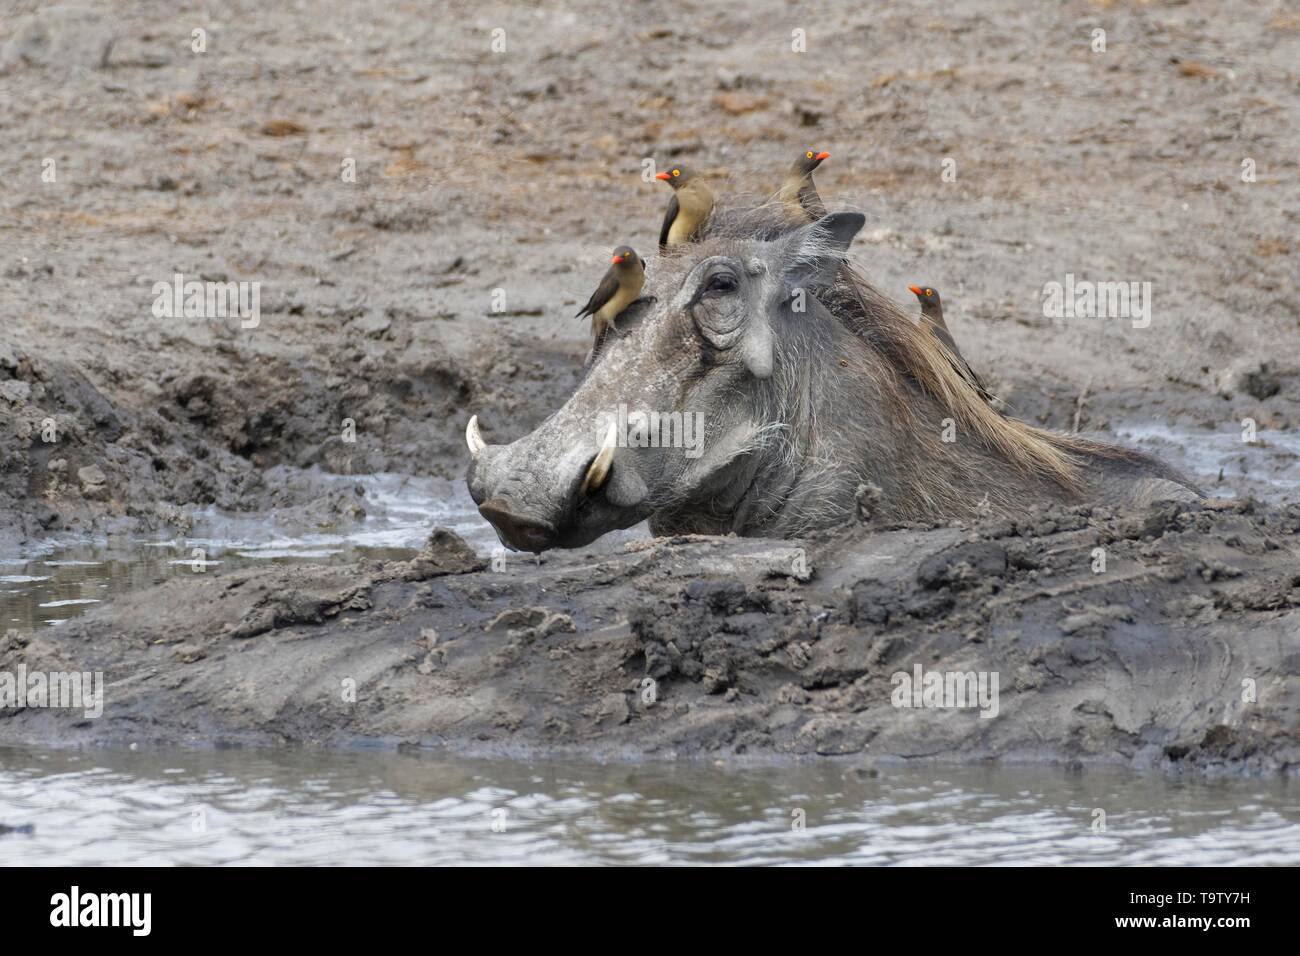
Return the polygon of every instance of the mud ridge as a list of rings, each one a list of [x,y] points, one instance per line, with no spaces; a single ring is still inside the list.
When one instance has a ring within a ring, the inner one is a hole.
[[[8,637],[0,653],[0,669],[105,671],[104,717],[31,707],[0,719],[0,741],[48,744],[279,744],[424,746],[479,753],[568,752],[600,757],[844,758],[869,764],[922,760],[1122,764],[1174,773],[1295,775],[1300,765],[1300,602],[1299,511],[1240,502],[1227,507],[1179,503],[1138,515],[1077,508],[1042,512],[1027,520],[924,530],[859,530],[817,542],[698,537],[633,542],[613,556],[552,553],[488,567],[450,533],[439,530],[419,557],[407,562],[247,571],[168,581],[50,631]],[[900,674],[912,675],[922,672],[997,674],[996,715],[967,707],[895,706]]]

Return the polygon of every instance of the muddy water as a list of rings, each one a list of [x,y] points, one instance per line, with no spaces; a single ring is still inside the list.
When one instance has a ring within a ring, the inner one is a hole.
[[[1249,437],[1241,427],[1186,429],[1145,422],[1115,425],[1113,430],[1121,443],[1144,450],[1173,465],[1196,480],[1208,494],[1220,497],[1233,497],[1240,491],[1268,498],[1295,499],[1300,492],[1300,431],[1258,428]]]
[[[0,628],[32,629],[56,625],[124,592],[156,584],[171,576],[224,571],[269,562],[348,563],[361,558],[406,559],[419,549],[434,526],[449,527],[487,557],[501,548],[490,526],[479,516],[463,482],[382,474],[352,477],[317,475],[319,480],[363,488],[367,518],[351,527],[322,529],[282,528],[274,515],[229,515],[210,510],[196,514],[191,535],[164,539],[112,538],[53,538],[0,556]],[[1289,500],[1300,496],[1300,432],[1261,430],[1254,445],[1244,443],[1240,431],[1180,429],[1153,423],[1119,424],[1114,430],[1122,441],[1160,456],[1196,479],[1212,495],[1230,497],[1241,491]],[[644,526],[606,537],[591,547],[596,551],[616,548],[629,538],[649,535]]]
[[[0,556],[0,629],[30,629],[57,625],[126,591],[147,587],[177,575],[217,574],[236,568],[283,562],[344,563],[363,558],[406,559],[419,549],[434,526],[450,527],[486,555],[498,545],[490,527],[480,518],[463,484],[393,475],[373,475],[337,480],[364,488],[367,518],[347,528],[318,529],[284,528],[274,516],[227,515],[211,510],[198,513],[190,535],[159,539],[124,537],[54,538]]]
[[[0,836],[0,864],[160,864],[607,863],[1122,864],[1300,864],[1300,793],[1295,782],[1187,781],[1105,772],[1069,775],[1054,770],[898,769],[866,777],[837,764],[790,767],[719,766],[696,763],[628,765],[453,759],[426,755],[290,751],[51,751],[0,748],[0,824],[35,830]],[[267,562],[334,562],[410,556],[435,525],[450,526],[486,555],[498,544],[461,486],[384,475],[362,478],[368,518],[349,529],[285,529],[275,518],[200,514],[190,536],[165,540],[53,540],[0,558],[0,626],[32,629],[54,626],[121,593],[178,575],[215,574]],[[1205,479],[1242,451],[1226,438],[1135,428],[1130,441],[1181,447],[1187,470]]]
[[[1180,782],[1124,774],[1005,770],[885,770],[873,778],[839,766],[727,767],[705,764],[601,765],[581,763],[446,759],[424,755],[286,751],[36,752],[0,749],[0,824],[34,826],[34,833],[0,836],[0,864],[398,864],[479,863],[579,864],[830,863],[917,865],[1207,864],[1260,865],[1300,863],[1300,795],[1294,783]]]
[[[282,526],[277,515],[232,515],[209,510],[197,513],[190,535],[150,539],[125,536],[86,538],[58,537],[0,554],[0,629],[28,630],[57,625],[127,591],[154,585],[176,575],[213,574],[271,563],[339,564],[361,559],[404,560],[415,554],[435,527],[449,527],[485,557],[501,551],[501,545],[489,524],[480,516],[463,482],[382,474],[346,478],[318,475],[319,480],[363,487],[366,519],[346,527],[311,529]],[[591,547],[593,551],[614,549],[630,538],[649,535],[644,526],[606,536]]]

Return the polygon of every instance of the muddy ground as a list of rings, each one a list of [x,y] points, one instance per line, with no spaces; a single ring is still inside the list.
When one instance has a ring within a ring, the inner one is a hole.
[[[0,539],[18,546],[54,532],[186,531],[200,507],[271,514],[322,526],[358,518],[366,506],[344,491],[323,492],[312,472],[463,475],[465,419],[476,411],[489,442],[521,436],[566,398],[578,379],[586,325],[571,319],[620,241],[652,251],[667,190],[642,178],[642,160],[686,159],[716,178],[720,194],[767,194],[797,151],[813,146],[833,153],[816,178],[828,205],[867,213],[855,260],[875,285],[910,305],[909,282],[937,285],[963,352],[1020,417],[1113,437],[1132,424],[1160,425],[1176,437],[1154,446],[1216,493],[1258,495],[1259,513],[1204,511],[1174,537],[1119,540],[1146,554],[1139,579],[1089,575],[1085,604],[1131,610],[1067,636],[1058,630],[1068,597],[1035,597],[1027,568],[955,592],[951,609],[914,617],[907,603],[934,594],[907,568],[971,532],[947,529],[824,547],[810,584],[783,583],[732,565],[781,546],[758,542],[664,543],[617,558],[564,555],[420,583],[385,579],[376,568],[283,570],[179,582],[128,597],[38,642],[33,651],[102,661],[116,674],[157,667],[128,713],[76,730],[75,737],[337,739],[351,736],[561,746],[568,731],[607,749],[833,751],[837,745],[920,753],[931,730],[962,754],[1026,753],[1075,753],[1149,760],[1171,746],[1195,762],[1213,751],[1293,767],[1294,687],[1229,720],[1219,711],[1241,664],[1295,674],[1294,538],[1280,530],[1295,492],[1300,401],[1300,306],[1296,295],[1300,17],[1288,3],[1170,2],[804,4],[756,0],[741,19],[714,5],[603,4],[387,3],[358,18],[354,4],[212,4],[209,16],[178,16],[162,2],[57,7],[5,0],[0,18],[0,99],[5,103],[0,229]],[[1019,720],[1000,733],[914,720],[892,737],[875,684],[903,648],[934,650],[942,661],[990,661],[1016,677]],[[688,621],[803,647],[829,661],[767,665],[788,651],[743,645],[725,688],[685,661],[650,665],[681,698],[625,720],[615,701],[682,624],[636,613],[645,589]],[[1065,277],[1152,282],[1153,321],[1044,318],[1040,292]],[[261,320],[155,318],[153,284],[180,272],[188,278],[261,282]],[[863,624],[842,593],[864,592],[852,569],[888,541],[905,541],[896,569],[901,615]],[[359,640],[357,671],[396,688],[331,717],[316,683]],[[534,606],[571,617],[575,631],[523,638],[480,628],[497,611]],[[1220,475],[1177,436],[1236,435],[1248,417],[1259,431]],[[274,628],[244,639],[221,637],[261,600],[291,608]],[[419,628],[456,635],[462,650],[420,673]],[[7,737],[64,736],[62,723],[31,713],[5,723]],[[1270,607],[1236,606],[1235,590],[1279,588]],[[680,587],[728,589],[739,579],[746,595],[677,597]],[[1239,567],[1242,576],[1205,581],[1199,560]],[[371,607],[326,615],[354,587]],[[1019,595],[1023,608],[993,604],[985,586]],[[857,660],[823,686],[805,675]],[[187,665],[173,658],[182,644],[210,654]],[[1178,580],[1153,571],[1170,561],[1192,567]],[[303,625],[298,594],[326,623]],[[1058,548],[1055,534],[1028,538],[1032,548]]]
[[[1300,426],[1300,299],[1294,294],[1300,195],[1294,122],[1300,102],[1300,14],[1280,3],[1070,4],[1045,10],[1014,2],[802,5],[762,0],[738,20],[705,4],[637,8],[627,37],[602,5],[386,4],[359,21],[350,3],[310,3],[310,15],[263,4],[215,4],[211,19],[176,17],[164,2],[54,8],[7,1],[0,25],[0,94],[6,105],[0,283],[5,309],[0,356],[0,513],[11,536],[87,525],[166,526],[195,504],[256,511],[292,503],[264,469],[277,463],[339,471],[463,474],[463,421],[478,411],[489,442],[523,435],[574,387],[585,327],[571,318],[619,241],[652,250],[667,190],[641,178],[641,159],[686,158],[723,181],[719,193],[765,193],[806,144],[832,151],[817,180],[829,204],[862,209],[871,219],[855,247],[865,275],[903,301],[911,281],[938,285],[962,348],[1019,415],[1057,427],[1101,431],[1132,420],[1235,433],[1246,416],[1260,423],[1260,444],[1242,447],[1241,468],[1266,479],[1297,463],[1268,434]],[[1153,322],[1142,330],[1121,319],[1044,319],[1040,291],[1065,277],[1153,282]],[[205,279],[261,282],[261,323],[154,317],[152,286],[177,274]],[[1095,27],[1108,31],[1104,54],[1089,47]],[[791,52],[791,31],[803,29],[808,52]],[[206,29],[206,52],[191,51],[193,29]],[[1255,182],[1241,182],[1243,158],[1255,160]],[[943,159],[955,160],[956,182],[941,181]],[[41,441],[41,422],[53,418],[57,440]],[[356,421],[356,443],[342,441],[344,419]],[[492,313],[494,288],[505,291],[504,313]],[[344,160],[355,159],[356,182],[343,181]],[[505,30],[505,52],[491,51],[496,28]]]
[[[106,683],[103,717],[91,720],[76,710],[29,708],[0,721],[0,743],[237,745],[294,743],[433,746],[471,753],[578,753],[603,757],[844,757],[864,769],[900,761],[994,760],[1123,765],[1202,774],[1296,774],[1300,767],[1300,564],[1300,505],[1273,512],[1245,501],[1223,506],[1167,504],[1139,517],[1074,507],[970,527],[856,533],[817,543],[699,537],[632,542],[614,556],[557,551],[488,568],[459,538],[439,531],[415,560],[362,567],[279,569],[167,582],[53,630],[8,637],[0,647],[0,670],[103,671]],[[949,708],[898,707],[894,692],[917,670],[997,674],[996,697]]]

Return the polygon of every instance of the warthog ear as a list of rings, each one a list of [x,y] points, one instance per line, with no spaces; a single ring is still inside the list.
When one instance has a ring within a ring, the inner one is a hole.
[[[831,214],[797,230],[790,236],[786,262],[781,276],[788,287],[814,289],[826,286],[833,282],[843,263],[846,252],[853,238],[865,223],[865,217],[859,213],[844,212]]]

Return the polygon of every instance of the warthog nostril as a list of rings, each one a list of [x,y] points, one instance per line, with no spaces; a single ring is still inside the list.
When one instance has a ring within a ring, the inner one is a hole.
[[[499,498],[493,498],[480,505],[479,511],[499,532],[507,544],[520,550],[539,552],[550,547],[555,535],[555,527],[549,522],[536,517],[522,514],[515,510],[511,503]]]

